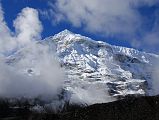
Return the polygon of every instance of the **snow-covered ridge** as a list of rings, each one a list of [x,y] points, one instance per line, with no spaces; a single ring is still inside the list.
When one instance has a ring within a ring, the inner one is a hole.
[[[70,103],[76,103],[74,104],[84,103],[88,104],[101,103],[105,102],[112,101],[112,97],[115,98],[122,97],[128,95],[151,95],[152,67],[154,63],[159,57],[158,55],[143,52],[130,48],[115,46],[109,44],[102,41],[95,41],[90,38],[83,36],[79,34],[75,34],[67,30],[65,30],[55,35],[45,39],[40,43],[49,46],[50,50],[55,50],[57,54],[61,67],[63,67],[65,71],[66,77],[63,87],[64,93],[65,94],[63,98],[64,102],[66,99]],[[16,55],[8,58],[10,62],[16,62],[15,59],[21,57]],[[21,52],[20,55],[26,52]]]
[[[57,44],[61,44],[61,43],[66,45],[72,42],[76,42],[78,41],[82,42],[83,41],[89,44],[94,44],[103,46],[108,47],[110,47],[113,51],[114,54],[119,54],[117,53],[121,54],[131,57],[135,57],[139,59],[144,61],[145,62],[150,62],[154,60],[152,59],[154,58],[159,58],[159,56],[155,54],[151,53],[142,52],[138,50],[131,48],[124,47],[120,46],[111,45],[105,42],[101,41],[96,41],[91,39],[91,38],[83,36],[79,34],[76,34],[66,29],[65,30],[59,33],[45,39],[47,41],[54,40],[52,41],[59,43]],[[150,61],[146,59],[151,59]]]
[[[53,36],[45,39],[45,42],[50,45],[51,43],[55,44],[57,53],[60,59],[61,64],[65,69],[68,76],[68,79],[66,83],[66,89],[77,95],[79,94],[76,89],[83,89],[84,85],[88,87],[100,84],[100,88],[107,91],[110,95],[114,96],[137,95],[143,95],[150,94],[147,88],[148,88],[147,84],[151,84],[151,69],[153,64],[155,60],[159,58],[158,55],[143,52],[130,48],[115,46],[109,44],[101,41],[95,41],[87,37],[82,36],[78,34],[75,34],[67,30],[65,30]]]

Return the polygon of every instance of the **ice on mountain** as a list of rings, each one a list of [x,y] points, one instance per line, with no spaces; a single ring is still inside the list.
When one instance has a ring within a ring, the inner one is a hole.
[[[142,81],[150,81],[150,78],[146,76],[151,76],[151,70],[149,69],[153,62],[153,60],[157,58],[157,56],[152,54],[147,53],[138,51],[134,49],[130,48],[121,47],[117,46],[113,46],[104,42],[91,40],[90,38],[85,37],[78,34],[75,34],[67,30],[63,30],[65,31],[59,33],[52,37],[52,39],[47,39],[47,41],[54,41],[57,47],[57,52],[61,60],[65,64],[64,67],[66,70],[68,74],[68,78],[71,81],[74,77],[74,81],[85,81],[92,84],[96,81],[103,81],[103,83],[108,83],[111,81],[117,81],[124,85],[125,84],[129,81],[134,87],[136,86],[137,90],[130,87],[130,92],[126,92],[127,94],[131,93],[132,94],[140,94],[140,90],[142,95],[148,94],[147,91],[140,89],[136,83],[133,79],[140,81],[139,79],[141,79],[141,84],[145,84],[146,83]],[[119,94],[114,94],[115,97]],[[71,86],[71,82],[70,81],[70,88]],[[120,90],[117,92],[120,93]]]
[[[115,46],[109,44],[101,41],[95,41],[87,37],[82,36],[78,34],[75,34],[67,30],[65,30],[53,36],[49,37],[45,39],[42,43],[47,45],[51,48],[54,47],[59,58],[58,58],[61,65],[64,69],[67,77],[65,81],[64,88],[70,95],[69,101],[72,103],[76,100],[77,101],[90,104],[101,102],[107,102],[110,100],[109,97],[117,97],[129,95],[145,95],[150,94],[146,84],[151,84],[152,66],[154,61],[159,58],[158,55],[143,52],[130,48]],[[15,60],[11,61],[15,63]],[[28,72],[32,73],[33,71]],[[15,57],[11,57],[12,59]]]

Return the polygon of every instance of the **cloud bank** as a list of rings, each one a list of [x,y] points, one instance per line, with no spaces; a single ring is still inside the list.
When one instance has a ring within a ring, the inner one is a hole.
[[[62,87],[63,81],[63,74],[58,62],[57,61],[51,54],[46,46],[34,44],[34,45],[29,46],[21,51],[24,52],[19,54],[25,55],[16,62],[10,65],[7,65],[4,60],[3,62],[1,59],[0,70],[1,71],[2,71],[0,75],[0,96],[11,97],[22,97],[33,98],[41,95],[42,96],[50,96],[52,97],[58,93],[60,93],[60,88]],[[17,56],[19,56],[18,53]]]
[[[54,52],[50,51],[48,47],[42,44],[38,44],[38,40],[41,40],[42,25],[39,19],[38,11],[32,8],[27,7],[22,10],[14,21],[15,33],[11,32],[8,27],[4,19],[2,7],[0,6],[0,43],[0,72],[1,70],[0,77],[0,97],[25,97],[30,98],[40,96],[54,96],[58,94],[63,84],[63,70],[61,70],[59,63]],[[8,55],[9,52],[12,55]]]

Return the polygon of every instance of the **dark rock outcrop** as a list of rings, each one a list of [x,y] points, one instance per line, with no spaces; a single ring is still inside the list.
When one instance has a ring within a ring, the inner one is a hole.
[[[159,96],[145,97],[130,97],[130,96],[121,100],[109,103],[97,104],[82,108],[81,108],[77,106],[67,110],[58,114],[46,113],[41,114],[35,113],[33,113],[26,108],[24,109],[18,108],[20,109],[13,109],[9,108],[7,104],[3,102],[1,102],[0,107],[0,119],[11,120],[59,120],[159,120]]]

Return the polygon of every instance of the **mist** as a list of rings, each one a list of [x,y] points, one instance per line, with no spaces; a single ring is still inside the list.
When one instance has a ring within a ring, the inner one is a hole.
[[[0,93],[0,97],[16,98],[19,97],[33,98],[39,96],[43,96],[47,97],[46,99],[50,96],[52,97],[57,95],[61,89],[63,84],[64,77],[64,73],[60,66],[56,56],[55,52],[50,50],[47,46],[38,43],[41,40],[42,24],[39,19],[39,15],[37,10],[28,7],[23,9],[17,16],[13,23],[14,28],[15,26],[15,32],[10,31],[4,19],[3,12],[0,5],[0,25],[2,29],[0,31],[1,38],[0,39]]]
[[[115,101],[116,99],[110,96],[108,92],[108,88],[107,88],[106,84],[96,83],[98,84],[85,84],[85,86],[81,86],[83,85],[73,88],[75,89],[71,90],[73,93],[70,99],[70,103],[73,104],[83,104],[90,105],[98,103],[105,103]]]
[[[22,58],[12,65],[8,65],[3,61],[1,59],[0,70],[1,71],[2,71],[0,75],[0,94],[1,96],[10,97],[17,97],[21,96],[29,98],[32,97],[36,97],[40,95],[49,95],[53,96],[57,94],[62,86],[63,78],[63,73],[58,62],[53,56],[54,55],[49,54],[47,47],[45,46],[35,44],[30,46],[29,46],[22,51],[26,51],[25,56],[22,57]]]
[[[153,72],[152,76],[153,74],[152,84],[153,94],[155,95],[159,95],[159,61],[156,61],[153,67]]]

